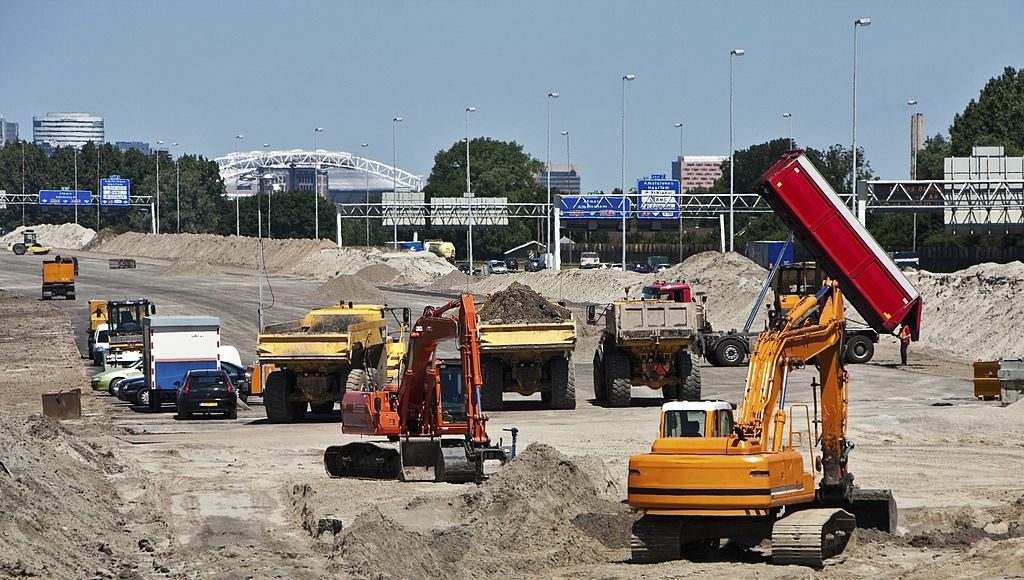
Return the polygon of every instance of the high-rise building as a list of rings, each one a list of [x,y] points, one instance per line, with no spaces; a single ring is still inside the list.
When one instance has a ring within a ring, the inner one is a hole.
[[[581,190],[580,187],[581,181],[580,166],[576,164],[569,165],[565,164],[551,164],[551,189],[567,195],[579,195]],[[546,190],[547,184],[547,171],[542,171],[534,176],[536,183]]]
[[[683,156],[672,162],[672,178],[680,181],[680,186],[682,193],[697,188],[711,188],[715,181],[722,176],[722,164],[729,158],[725,156],[702,156],[688,155]]]
[[[56,147],[71,146],[78,148],[90,141],[97,144],[104,143],[104,121],[102,117],[93,116],[87,113],[63,112],[47,113],[46,117],[33,117],[33,142],[50,154]]]
[[[18,140],[18,124],[6,121],[2,114],[0,116],[0,147]]]

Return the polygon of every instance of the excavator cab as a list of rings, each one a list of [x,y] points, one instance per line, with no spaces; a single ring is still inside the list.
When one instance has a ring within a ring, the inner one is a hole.
[[[696,437],[727,437],[733,433],[733,420],[732,407],[729,403],[721,401],[701,401],[697,402],[675,402],[667,403],[662,407],[661,438]]]

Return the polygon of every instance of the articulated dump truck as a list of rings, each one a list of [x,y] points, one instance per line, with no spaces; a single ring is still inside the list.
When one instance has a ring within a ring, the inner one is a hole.
[[[290,423],[302,420],[310,408],[316,413],[330,413],[348,390],[371,390],[397,376],[398,368],[389,369],[390,363],[401,359],[403,348],[401,335],[409,319],[409,309],[393,309],[386,306],[343,303],[337,306],[315,309],[299,320],[267,326],[257,339],[257,352],[260,366],[273,365],[274,370],[267,375],[262,391],[267,417],[270,423]],[[387,317],[390,313],[401,328],[397,338],[389,336]],[[398,320],[395,312],[401,312],[402,320]]]
[[[543,401],[553,409],[574,409],[576,405],[575,392],[575,375],[572,357],[576,342],[575,319],[569,314],[567,320],[521,323],[486,323],[482,321],[478,324],[481,364],[484,383],[481,395],[485,412],[503,409],[503,392],[515,392],[527,396],[540,392]]]

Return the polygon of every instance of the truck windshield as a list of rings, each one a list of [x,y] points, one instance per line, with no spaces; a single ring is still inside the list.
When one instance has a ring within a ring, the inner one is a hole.
[[[145,304],[123,304],[121,305],[111,305],[108,314],[108,322],[110,325],[110,333],[116,336],[120,334],[140,332],[142,319],[147,315],[147,310]]]
[[[705,428],[706,412],[702,410],[671,410],[665,412],[664,427],[663,437],[702,437],[705,432]]]
[[[675,298],[671,291],[663,291],[656,287],[652,286],[643,287],[642,298],[652,300],[656,299],[673,301]]]
[[[445,423],[459,423],[467,421],[466,400],[461,365],[441,366],[440,373],[440,381],[442,416]]]

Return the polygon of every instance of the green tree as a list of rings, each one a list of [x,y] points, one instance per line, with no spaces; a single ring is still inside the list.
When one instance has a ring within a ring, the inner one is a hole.
[[[942,134],[936,134],[935,136],[926,138],[923,148],[917,153],[917,173],[918,179],[925,180],[940,180],[944,179],[944,159],[951,156],[950,143]]]
[[[1006,67],[1001,76],[990,79],[981,91],[977,100],[973,99],[969,102],[962,113],[956,115],[950,128],[951,152],[956,156],[969,156],[973,146],[1004,146],[1007,157],[1024,155],[1024,69],[1018,71],[1012,67]]]

